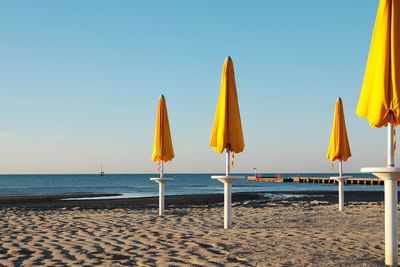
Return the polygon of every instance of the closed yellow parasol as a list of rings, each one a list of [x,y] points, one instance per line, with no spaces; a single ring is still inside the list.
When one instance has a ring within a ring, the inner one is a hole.
[[[211,137],[210,144],[218,153],[222,153],[227,148],[234,153],[242,152],[244,148],[244,144],[238,100],[235,79],[234,68],[232,60],[229,56],[224,62],[221,81],[220,93]]]
[[[400,124],[400,26],[400,1],[396,0],[381,0],[378,10],[370,50],[360,97],[356,113],[360,116],[368,119],[371,126],[376,127],[387,126],[390,122],[394,127]]]
[[[174,157],[174,153],[171,136],[169,124],[167,108],[165,98],[163,95],[161,95],[158,104],[157,116],[156,121],[154,141],[152,156],[152,160],[158,162],[166,162],[172,160]]]
[[[333,161],[339,160],[340,161],[346,161],[351,155],[350,145],[349,145],[346,127],[343,108],[342,101],[339,97],[336,102],[334,117],[331,135],[329,147],[327,152],[327,156],[328,160]]]
[[[397,233],[398,223],[398,187],[397,183],[400,178],[400,168],[395,168],[394,160],[395,146],[395,133],[394,128],[400,124],[400,10],[400,0],[380,0],[367,64],[362,88],[356,113],[362,117],[367,119],[372,127],[378,127],[387,126],[388,130],[388,142],[387,167],[367,168],[362,168],[361,172],[370,172],[384,180],[385,201],[385,265],[397,266],[398,260],[398,237]]]
[[[226,149],[226,170],[224,176],[218,175],[212,177],[212,179],[216,179],[224,184],[224,228],[227,229],[231,228],[232,224],[231,190],[233,182],[245,178],[241,176],[234,176],[230,175],[230,152],[237,153],[242,152],[244,148],[244,144],[239,107],[235,81],[234,68],[232,60],[229,56],[224,62],[221,80],[220,92],[213,129],[210,141],[210,146],[219,153],[222,153]],[[232,165],[233,163],[234,153],[232,156]]]
[[[152,160],[157,162],[158,164],[160,176],[159,178],[150,178],[150,180],[155,182],[159,184],[159,214],[160,216],[164,215],[165,205],[165,184],[168,182],[174,180],[171,178],[164,178],[164,162],[172,160],[174,157],[174,153],[171,136],[169,124],[167,108],[165,99],[163,95],[161,95],[158,104],[157,116],[156,121],[154,141],[152,156]]]
[[[349,144],[348,139],[345,121],[342,101],[339,97],[336,102],[335,109],[334,117],[331,135],[329,147],[327,153],[327,157],[331,162],[339,160],[339,176],[330,178],[337,181],[338,183],[339,211],[342,211],[344,208],[344,182],[351,177],[347,176],[343,176],[342,161],[346,161],[351,156],[351,152]]]

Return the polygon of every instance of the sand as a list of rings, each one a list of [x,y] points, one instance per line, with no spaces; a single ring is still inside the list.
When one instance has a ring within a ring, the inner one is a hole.
[[[64,208],[34,208],[3,206],[0,210],[0,265],[9,266],[194,266],[384,266],[384,208],[382,202],[348,202],[344,212],[337,212],[337,205],[332,202],[314,198],[306,200],[302,198],[287,201],[283,199],[271,201],[267,198],[263,200],[246,200],[234,203],[233,230],[223,230],[223,208],[222,203],[180,206],[174,205],[169,207],[164,217],[158,217],[156,207],[138,208],[83,208],[79,206]]]

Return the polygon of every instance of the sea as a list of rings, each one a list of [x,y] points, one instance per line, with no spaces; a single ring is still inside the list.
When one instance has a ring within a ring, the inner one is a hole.
[[[91,193],[121,194],[117,197],[132,198],[158,196],[158,184],[150,180],[151,177],[159,177],[155,174],[106,174],[104,177],[99,174],[54,174],[18,175],[15,174],[11,175],[0,175],[0,196],[20,196],[62,194]],[[210,178],[213,175],[224,175],[222,174],[206,174],[168,174],[163,177],[173,178],[174,180],[166,184],[166,195],[185,195],[204,194],[223,193],[223,184],[218,181]],[[317,190],[326,191],[337,191],[337,184],[291,183],[278,183],[250,182],[245,179],[233,184],[232,192],[276,192],[280,191],[284,192],[313,191]],[[383,191],[383,186],[375,185],[346,185],[344,190],[349,191],[357,190],[366,191]],[[326,177],[337,176],[336,174],[328,173],[283,173],[279,176],[286,178],[297,176],[306,177]],[[373,178],[373,174],[359,173],[346,173],[346,176]],[[275,176],[276,174],[256,174],[259,176]],[[249,172],[248,174],[237,174],[243,176],[255,176]]]

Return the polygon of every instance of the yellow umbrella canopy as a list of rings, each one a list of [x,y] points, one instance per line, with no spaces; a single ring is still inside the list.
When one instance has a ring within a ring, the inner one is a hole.
[[[219,98],[210,142],[210,146],[219,153],[223,152],[225,148],[229,145],[230,151],[236,153],[242,152],[244,148],[244,142],[242,130],[238,99],[235,81],[234,68],[232,59],[229,56],[224,62],[222,73]]]
[[[374,29],[367,66],[365,73],[363,85],[356,113],[360,116],[369,120],[371,127],[379,127],[386,126],[390,122],[394,127],[400,124],[400,27],[400,0],[381,0],[379,6]]]
[[[328,160],[333,161],[338,160],[342,161],[346,161],[351,156],[351,152],[349,144],[348,139],[345,121],[342,101],[339,97],[336,102],[335,109],[334,117],[331,135],[329,147],[327,152],[327,156]]]
[[[169,124],[167,108],[165,99],[162,94],[159,100],[158,105],[156,123],[155,130],[154,143],[152,155],[152,160],[157,162],[168,161],[172,160],[174,157],[174,153],[171,136]]]

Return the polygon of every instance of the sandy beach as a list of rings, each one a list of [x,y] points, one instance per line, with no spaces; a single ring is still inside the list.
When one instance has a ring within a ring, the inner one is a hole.
[[[141,200],[60,201],[57,196],[52,199],[33,201],[27,198],[24,204],[16,203],[14,198],[0,199],[0,265],[7,266],[206,266],[384,266],[384,221],[383,192],[352,192],[344,212],[338,213],[335,192],[326,192],[300,193],[296,192],[287,197],[288,193],[254,194],[234,194],[234,219],[233,230],[223,230],[223,216],[222,195],[204,196],[204,201],[197,202],[190,196],[168,197],[169,206],[164,217],[159,217],[157,213],[156,198],[149,198],[140,205]],[[363,201],[353,202],[352,198],[358,198]],[[364,201],[369,196],[370,201]],[[119,204],[109,205],[114,202]]]

